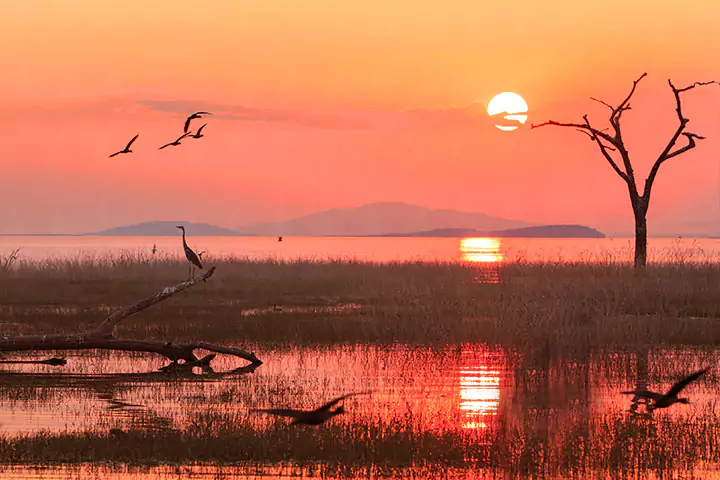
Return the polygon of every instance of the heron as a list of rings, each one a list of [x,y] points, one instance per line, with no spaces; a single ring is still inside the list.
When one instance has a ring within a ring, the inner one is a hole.
[[[197,254],[187,245],[186,239],[185,226],[175,226],[182,231],[182,235],[183,247],[185,255],[190,265],[190,269],[189,278],[194,277],[194,270],[193,266],[197,266],[201,270],[203,267]]]
[[[174,142],[171,142],[160,147],[159,146],[159,150],[165,148],[169,146],[177,146],[181,144],[180,141],[184,138],[192,134],[186,133],[181,136],[177,138]]]
[[[686,398],[680,398],[677,396],[687,385],[696,380],[706,372],[710,369],[709,368],[705,368],[694,373],[680,380],[674,384],[668,392],[658,398],[653,399],[656,401],[652,404],[648,405],[648,412],[651,412],[656,409],[663,408],[667,408],[677,403],[687,404],[691,402]]]
[[[203,129],[207,124],[208,123],[205,123],[198,129],[196,133],[191,135],[192,138],[194,138],[198,139],[203,137],[205,136],[201,133]]]
[[[123,150],[114,153],[108,156],[111,158],[117,155],[121,154],[132,153],[132,151],[130,148],[131,146],[139,136],[139,134],[136,134],[128,143]]]
[[[199,111],[200,112],[196,112],[191,115],[187,117],[184,127],[184,132],[188,133],[189,126],[191,121],[196,118],[202,118],[202,115],[211,115],[213,114],[209,112]]]
[[[342,405],[333,410],[332,407],[341,401],[352,396],[372,393],[371,391],[363,392],[351,393],[337,398],[329,402],[314,410],[278,409],[251,409],[250,412],[266,413],[279,416],[289,417],[294,419],[289,425],[296,425],[300,424],[309,425],[319,425],[327,421],[333,417],[340,414],[345,413],[344,407]]]

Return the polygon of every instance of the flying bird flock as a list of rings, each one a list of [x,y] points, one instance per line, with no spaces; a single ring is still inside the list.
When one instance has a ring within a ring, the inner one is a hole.
[[[159,147],[159,151],[170,146],[177,146],[181,145],[181,140],[189,137],[197,139],[204,137],[202,131],[208,123],[203,124],[195,133],[189,131],[192,120],[200,118],[203,118],[203,115],[212,115],[212,113],[203,111],[197,111],[199,112],[192,113],[185,121],[182,135],[172,142],[163,145]],[[127,144],[124,149],[109,155],[109,159],[120,154],[125,154],[132,153],[131,146],[136,141],[140,134],[136,134]]]

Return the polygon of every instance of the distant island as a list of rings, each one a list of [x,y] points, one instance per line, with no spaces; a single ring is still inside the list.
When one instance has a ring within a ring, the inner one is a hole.
[[[194,236],[253,236],[254,234],[243,233],[233,230],[204,223],[195,223],[183,221],[153,221],[133,225],[116,227],[93,233],[88,233],[83,235],[102,236],[176,236],[181,235],[180,231],[175,227],[181,225],[185,225],[188,235]]]
[[[391,233],[406,234],[441,229],[464,228],[486,231],[527,227],[533,225],[523,221],[491,216],[484,213],[465,212],[453,210],[433,210],[420,206],[396,202],[379,202],[352,208],[338,208],[322,211],[280,222],[260,223],[241,226],[239,230],[267,236],[281,235],[306,236],[376,236]]]
[[[460,227],[446,227],[415,231],[396,231],[390,218],[382,221],[386,228],[385,232],[375,233],[353,233],[357,230],[349,231],[339,228],[329,234],[317,233],[296,233],[297,229],[292,229],[288,232],[273,229],[278,235],[293,236],[406,237],[473,237],[536,238],[605,238],[604,234],[590,227],[579,225],[547,225],[497,229],[484,229]],[[177,225],[184,225],[189,236],[275,236],[276,234],[261,232],[246,233],[205,223],[198,223],[179,221],[154,221],[125,226],[121,226],[82,235],[101,236],[179,236]],[[474,220],[483,220],[491,224],[506,222],[519,223],[519,222],[500,219],[482,214],[464,214],[460,214],[459,222],[465,215]],[[408,225],[407,218],[399,217],[397,223]],[[414,208],[422,208],[412,206],[411,211],[419,212]],[[434,211],[443,212],[442,218],[447,211]],[[354,211],[351,216],[357,215]]]
[[[511,238],[606,238],[603,233],[595,229],[586,226],[578,225],[546,225],[542,226],[537,226],[491,231],[479,231],[474,229],[460,228],[455,228],[437,229],[426,231],[401,234],[386,234],[381,236],[386,237],[488,237]]]

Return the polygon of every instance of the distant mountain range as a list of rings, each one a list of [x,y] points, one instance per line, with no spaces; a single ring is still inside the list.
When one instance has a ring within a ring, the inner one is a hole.
[[[595,229],[589,227],[578,225],[545,225],[543,226],[537,226],[491,231],[480,231],[473,229],[456,228],[444,229],[437,229],[423,232],[419,232],[404,234],[390,234],[381,236],[406,237],[490,237],[513,238],[606,238],[603,233]]]
[[[262,223],[241,227],[239,231],[206,224],[181,221],[156,221],[112,228],[87,235],[115,236],[178,236],[177,225],[184,225],[191,236],[251,236],[255,235],[274,236],[385,236],[428,237],[456,237],[479,236],[541,238],[605,238],[602,233],[592,228],[578,225],[557,225],[533,226],[525,222],[495,217],[481,213],[474,213],[449,210],[432,210],[418,206],[400,203],[376,203],[354,208],[340,208],[319,212],[282,222]]]
[[[330,236],[351,236],[382,235],[390,233],[401,234],[451,228],[462,228],[488,231],[531,226],[526,222],[495,217],[482,213],[474,213],[451,210],[432,210],[419,206],[401,203],[375,203],[353,208],[339,208],[323,211],[281,222],[261,223],[242,226],[239,230],[251,232],[261,235]]]
[[[176,236],[182,233],[175,227],[179,225],[184,225],[188,233],[193,236],[250,236],[254,234],[247,234],[225,228],[219,227],[204,223],[197,223],[178,221],[153,221],[133,225],[116,227],[98,232],[86,234],[88,235],[109,236]]]

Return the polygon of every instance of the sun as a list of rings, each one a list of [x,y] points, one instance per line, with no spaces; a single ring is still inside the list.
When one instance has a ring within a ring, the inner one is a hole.
[[[502,113],[502,118],[510,122],[507,124],[496,124],[497,128],[503,131],[513,131],[520,127],[518,124],[524,124],[527,119],[528,106],[525,100],[518,94],[511,92],[503,92],[496,95],[489,103],[487,109],[489,115],[494,116]]]

